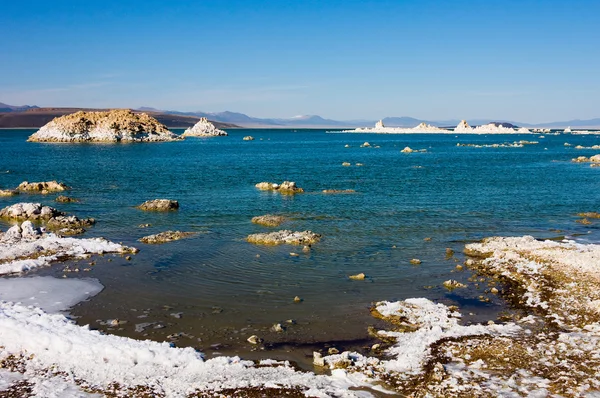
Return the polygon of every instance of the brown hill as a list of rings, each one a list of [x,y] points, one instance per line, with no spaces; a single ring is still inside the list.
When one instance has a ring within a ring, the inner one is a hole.
[[[23,111],[0,112],[0,128],[37,128],[41,127],[57,117],[83,110],[84,111],[107,111],[108,109],[70,108],[34,108]],[[146,113],[153,117],[170,128],[186,128],[195,125],[200,119],[200,117],[180,115],[174,115],[161,112],[156,112],[150,111],[144,112],[133,110],[136,113]],[[230,123],[212,122],[218,129],[229,128],[239,128],[239,126]]]

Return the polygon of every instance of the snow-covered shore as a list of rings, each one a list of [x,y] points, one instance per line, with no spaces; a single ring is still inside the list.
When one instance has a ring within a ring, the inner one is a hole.
[[[438,396],[557,395],[573,397],[599,391],[600,345],[600,245],[536,240],[531,237],[492,238],[465,246],[465,253],[471,257],[464,263],[478,273],[494,278],[500,285],[500,292],[520,303],[524,313],[505,323],[461,325],[459,310],[421,297],[394,302],[384,301],[374,304],[371,314],[388,322],[390,327],[373,332],[382,342],[373,346],[368,356],[353,352],[344,352],[325,356],[315,353],[315,366],[332,370],[330,376],[295,370],[289,363],[270,360],[255,362],[235,357],[220,357],[208,360],[192,348],[176,348],[165,342],[143,341],[101,333],[76,324],[63,315],[27,305],[32,303],[0,302],[0,390],[19,392],[18,388],[26,388],[46,397],[42,391],[58,391],[63,397],[82,396],[87,393],[112,394],[119,396],[157,396],[172,397],[201,396],[217,393],[228,394],[239,389],[276,395],[278,391],[293,392],[315,397],[370,397],[369,388],[394,391],[413,396]],[[31,238],[32,228],[24,222],[16,238],[16,231],[4,233],[2,239],[16,239],[12,255],[0,258],[2,264],[35,253],[29,246],[21,246],[19,239],[55,242],[51,236]],[[81,250],[93,252],[83,238],[60,242],[76,254]]]

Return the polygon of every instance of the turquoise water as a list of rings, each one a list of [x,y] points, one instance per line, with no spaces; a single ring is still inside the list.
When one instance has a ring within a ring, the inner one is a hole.
[[[450,293],[439,285],[450,278],[467,282],[469,272],[453,272],[464,244],[487,236],[530,234],[543,239],[570,235],[584,241],[599,241],[598,223],[584,226],[575,222],[577,212],[598,211],[600,169],[570,162],[573,157],[594,155],[600,151],[574,149],[575,145],[589,146],[600,143],[599,135],[560,136],[387,135],[328,133],[322,130],[230,130],[227,137],[157,144],[45,144],[24,142],[34,130],[0,130],[0,188],[14,187],[23,181],[59,180],[74,188],[67,194],[80,199],[81,203],[63,204],[53,202],[56,195],[24,195],[0,198],[0,207],[21,201],[41,202],[82,217],[95,217],[99,222],[83,236],[100,236],[142,249],[130,262],[120,257],[99,259],[91,272],[84,275],[98,278],[106,288],[101,294],[73,310],[80,322],[105,330],[99,321],[114,318],[128,321],[112,333],[160,339],[173,332],[186,332],[175,344],[196,346],[211,355],[249,350],[245,338],[256,333],[272,344],[281,344],[281,357],[295,357],[287,345],[347,341],[359,344],[367,337],[366,326],[375,323],[367,311],[372,302],[422,296],[461,306],[463,312],[485,317],[506,309],[496,297],[488,304],[476,299],[483,291],[473,285]],[[310,230],[324,235],[308,254],[293,246],[261,247],[243,241],[248,234],[271,230],[251,223],[251,217],[269,213],[286,215],[290,220],[277,229]],[[152,247],[136,241],[140,237],[169,229],[198,232],[193,238]],[[294,197],[259,191],[253,186],[260,181],[278,182],[292,180],[307,191]],[[181,210],[167,214],[142,212],[133,207],[155,197],[179,200]],[[457,147],[457,143],[493,144],[522,140],[541,142],[521,148],[489,148]],[[295,322],[282,334],[268,331],[272,324],[294,318]],[[156,322],[167,327],[139,332],[134,331],[135,323]],[[324,195],[323,189],[355,189],[356,194]],[[403,147],[428,150],[424,153],[400,154]],[[350,281],[348,275],[365,272],[366,281]],[[36,272],[61,275],[62,266]],[[413,257],[423,260],[419,267],[408,263]],[[244,135],[253,135],[256,141],[242,141]],[[446,257],[446,248],[451,248],[458,254]],[[303,303],[293,303],[294,296],[302,297]],[[373,147],[360,148],[367,140]],[[182,312],[180,319],[169,314]],[[137,227],[150,222],[151,228]]]

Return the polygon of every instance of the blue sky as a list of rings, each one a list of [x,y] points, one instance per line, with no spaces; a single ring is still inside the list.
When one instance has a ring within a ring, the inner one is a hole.
[[[600,30],[596,24],[600,11],[600,1],[492,1],[351,1],[152,1],[0,1],[0,102],[46,106],[116,107],[150,106],[163,109],[242,112],[259,117],[289,117],[300,114],[314,114],[337,119],[369,119],[406,115],[430,120],[488,118],[531,122],[600,117]]]

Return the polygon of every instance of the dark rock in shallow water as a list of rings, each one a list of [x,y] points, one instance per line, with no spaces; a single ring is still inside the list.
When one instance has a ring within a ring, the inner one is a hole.
[[[150,200],[143,203],[136,208],[147,211],[165,211],[178,210],[179,206],[178,201],[166,199],[157,199],[153,200]]]

